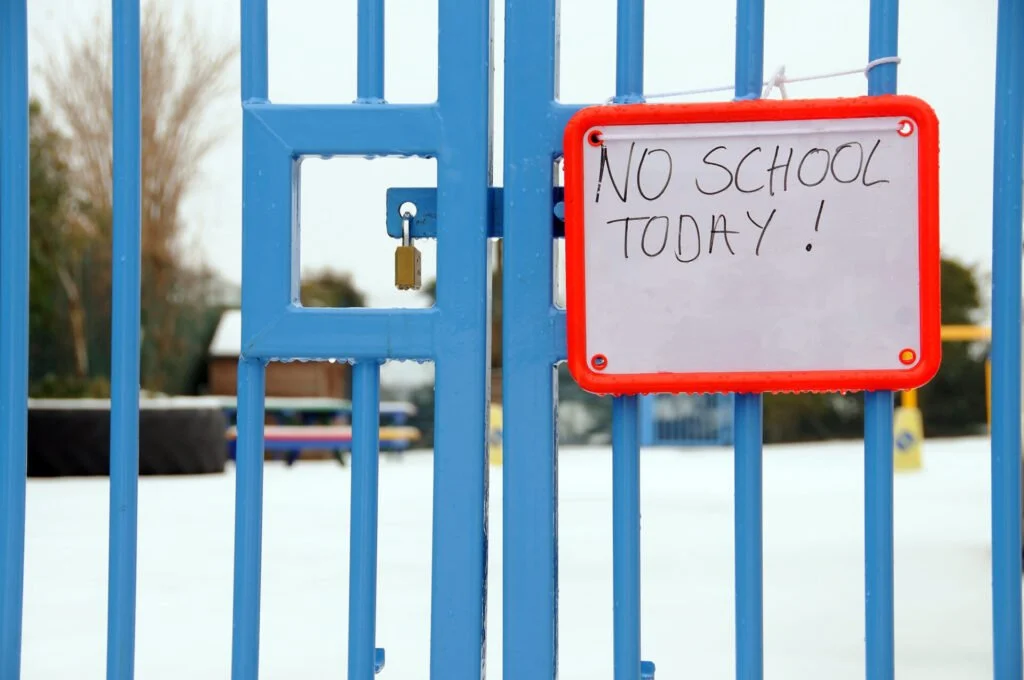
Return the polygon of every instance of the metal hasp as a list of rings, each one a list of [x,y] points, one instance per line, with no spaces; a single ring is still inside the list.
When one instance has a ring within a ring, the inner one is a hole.
[[[426,187],[395,187],[387,189],[386,200],[386,226],[388,235],[393,238],[403,239],[404,220],[401,215],[400,208],[404,203],[411,203],[416,206],[416,211],[410,222],[409,239],[428,239],[437,237],[437,189]],[[490,187],[488,191],[488,238],[502,238],[504,234],[503,204],[504,200],[502,187]],[[553,238],[564,238],[563,207],[563,187],[552,187],[551,213]]]

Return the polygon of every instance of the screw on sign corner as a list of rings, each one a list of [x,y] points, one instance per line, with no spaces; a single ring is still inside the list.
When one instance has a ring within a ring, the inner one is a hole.
[[[608,362],[607,357],[602,354],[597,354],[592,356],[590,362],[592,368],[599,371],[607,368]]]
[[[916,353],[914,350],[908,348],[902,349],[899,354],[899,361],[905,365],[911,365],[916,361],[917,357]]]
[[[602,134],[600,130],[594,130],[589,133],[587,137],[588,143],[592,146],[596,147],[600,147],[603,143]]]

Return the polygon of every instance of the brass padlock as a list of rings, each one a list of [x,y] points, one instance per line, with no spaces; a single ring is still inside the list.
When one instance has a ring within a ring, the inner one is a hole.
[[[419,290],[421,286],[421,254],[412,244],[410,234],[412,216],[408,211],[402,214],[403,222],[403,229],[402,242],[395,251],[395,285],[400,290]]]

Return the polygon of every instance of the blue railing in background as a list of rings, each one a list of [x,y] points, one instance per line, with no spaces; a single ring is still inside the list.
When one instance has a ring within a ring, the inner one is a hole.
[[[388,105],[384,97],[383,0],[359,0],[358,101],[343,105],[275,105],[268,100],[267,0],[242,0],[243,212],[243,351],[239,366],[238,441],[232,666],[234,680],[258,677],[265,387],[265,363],[282,358],[354,360],[349,677],[367,678],[382,669],[384,655],[375,642],[379,364],[388,358],[436,361],[436,405],[430,678],[462,680],[480,677],[485,649],[488,335],[488,235],[493,231],[490,197],[491,17],[489,0],[439,0],[439,95],[436,104]],[[552,185],[565,121],[578,107],[557,103],[557,0],[506,0],[504,192],[502,202],[504,250],[504,677],[508,680],[555,678],[558,646],[558,566],[554,365],[565,359],[565,318],[552,302]],[[429,309],[304,309],[297,305],[299,235],[292,198],[302,155],[425,155],[438,158],[437,220],[439,224],[437,305]],[[998,18],[993,193],[992,576],[995,680],[1021,680],[1021,288],[1022,148],[1024,144],[1024,5],[1000,0]],[[5,0],[0,7],[0,356],[0,680],[19,679],[25,546],[28,290],[28,77],[26,0]],[[139,0],[112,0],[114,76],[114,235],[109,598],[107,676],[113,680],[133,678],[136,594],[140,161]],[[865,394],[865,596],[867,676],[873,680],[894,678],[893,579],[892,393]],[[643,419],[640,398],[624,397],[613,401],[613,528],[615,679],[652,677],[653,665],[641,663],[639,446]],[[762,399],[758,394],[734,396],[737,678],[763,677],[762,560]],[[737,0],[736,98],[760,97],[763,76],[764,0]],[[643,101],[643,1],[619,0],[616,101]],[[869,59],[897,55],[897,0],[871,0]],[[885,64],[869,73],[869,94],[896,92],[896,64]]]
[[[708,446],[727,446],[734,442],[734,424],[735,396],[728,394],[692,395],[686,394],[656,394],[641,396],[639,404],[640,414],[640,432],[641,446],[650,447],[664,446],[675,447]]]

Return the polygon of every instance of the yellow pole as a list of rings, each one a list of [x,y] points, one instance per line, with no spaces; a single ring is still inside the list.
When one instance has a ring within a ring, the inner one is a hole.
[[[910,389],[902,393],[901,406],[904,408],[918,408],[917,389]]]
[[[991,360],[987,358],[985,364],[985,379],[986,401],[986,421],[990,432],[991,430]]]
[[[490,429],[489,436],[489,460],[490,464],[498,466],[502,465],[503,461],[503,409],[500,403],[490,403],[489,424]]]
[[[963,325],[945,325],[941,327],[941,340],[952,342],[968,342],[986,340],[991,339],[991,329],[983,326]]]
[[[894,411],[894,470],[914,470],[922,467],[921,450],[924,435],[923,430],[923,418],[919,407],[917,390],[908,390],[902,393],[900,404]],[[971,342],[988,341],[992,338],[990,327],[962,324],[941,326],[941,341],[946,342]],[[986,360],[985,367],[986,399],[986,419],[991,429],[991,362]]]

